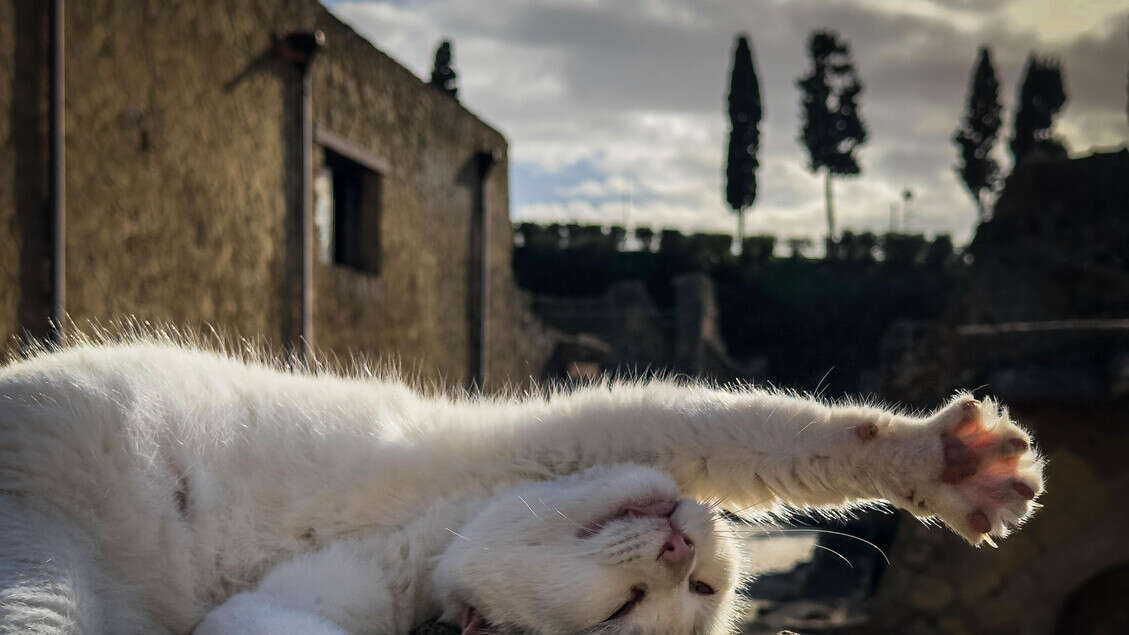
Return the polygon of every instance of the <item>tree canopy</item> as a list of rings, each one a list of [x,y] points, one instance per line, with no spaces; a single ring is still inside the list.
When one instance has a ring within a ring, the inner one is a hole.
[[[803,126],[800,139],[808,150],[811,172],[825,171],[825,197],[828,228],[827,247],[831,251],[835,233],[835,227],[832,197],[832,175],[858,175],[861,169],[854,155],[855,149],[867,140],[867,131],[859,113],[858,99],[863,89],[851,58],[848,44],[832,31],[817,31],[812,34],[808,46],[813,66],[808,74],[797,81],[802,93]]]
[[[1050,59],[1041,59],[1033,54],[1028,59],[1023,80],[1019,90],[1013,132],[1010,145],[1015,167],[1032,158],[1042,158],[1053,159],[1066,157],[1067,151],[1063,141],[1052,132],[1055,118],[1067,100],[1061,68],[1057,61]]]
[[[809,74],[799,79],[798,84],[802,91],[803,125],[801,140],[809,151],[810,167],[813,172],[825,167],[832,174],[853,176],[861,171],[853,150],[867,141],[867,132],[859,111],[858,99],[863,87],[850,56],[849,44],[832,31],[817,31],[811,35],[808,48],[813,63]]]
[[[981,47],[976,65],[971,78],[967,106],[964,117],[953,138],[959,149],[960,161],[956,167],[956,171],[965,185],[977,206],[980,220],[984,218],[984,195],[996,189],[999,177],[999,165],[991,155],[996,143],[1001,123],[1001,107],[998,96],[999,85],[988,48]]]

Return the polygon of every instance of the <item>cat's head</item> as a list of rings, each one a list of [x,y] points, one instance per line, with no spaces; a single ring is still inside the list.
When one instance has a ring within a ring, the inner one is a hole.
[[[741,577],[738,543],[714,509],[693,500],[681,498],[674,482],[661,472],[641,466],[599,467],[551,481],[530,483],[494,497],[462,528],[440,560],[435,573],[436,587],[448,621],[462,622],[465,633],[533,633],[551,635],[567,633],[710,634],[730,632],[740,604],[735,592]]]

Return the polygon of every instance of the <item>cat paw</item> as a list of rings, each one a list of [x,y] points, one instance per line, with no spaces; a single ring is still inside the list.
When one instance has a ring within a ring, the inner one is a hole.
[[[958,398],[927,420],[925,428],[933,438],[930,443],[932,458],[927,481],[905,494],[906,504],[917,515],[934,515],[975,546],[984,541],[995,547],[992,536],[1003,537],[1029,517],[1038,505],[1034,500],[1043,492],[1042,460],[1036,452],[1029,434],[1011,421],[1006,410],[990,399],[980,402],[966,395]]]

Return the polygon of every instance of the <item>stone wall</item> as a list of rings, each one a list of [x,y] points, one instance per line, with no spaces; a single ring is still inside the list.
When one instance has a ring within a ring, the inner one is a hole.
[[[464,384],[471,364],[471,226],[476,186],[471,163],[476,152],[493,152],[500,160],[486,182],[490,253],[492,338],[487,349],[497,385],[538,373],[552,346],[551,338],[527,312],[510,276],[507,140],[455,101],[435,91],[310,0],[163,2],[155,0],[95,0],[68,4],[66,23],[67,103],[68,313],[78,323],[129,316],[197,328],[209,325],[233,335],[261,338],[277,347],[293,341],[298,329],[297,243],[294,219],[298,73],[271,53],[275,39],[295,30],[323,29],[328,45],[313,67],[314,122],[385,162],[388,173],[381,174],[380,275],[317,262],[314,281],[314,342],[318,348],[347,359],[353,353],[395,360],[424,378]],[[36,211],[45,208],[46,17],[44,3],[2,0],[0,14],[0,184],[0,222],[0,337],[25,328],[41,334],[47,318],[47,228]]]
[[[655,306],[642,282],[631,281],[613,285],[601,296],[580,298],[539,295],[534,297],[534,309],[548,324],[566,333],[591,335],[606,343],[605,354],[598,361],[602,370],[624,370],[669,368],[673,358],[673,319],[670,313]]]
[[[581,297],[536,296],[533,305],[536,312],[551,326],[565,333],[597,338],[603,345],[579,347],[574,340],[565,347],[577,351],[578,360],[556,359],[555,368],[568,368],[570,361],[597,364],[601,371],[617,374],[634,375],[658,372],[671,372],[720,381],[751,380],[763,375],[764,361],[743,365],[730,357],[721,338],[714,283],[706,274],[684,274],[674,279],[675,301],[671,310],[662,310],[654,303],[642,281],[616,283],[601,296]]]

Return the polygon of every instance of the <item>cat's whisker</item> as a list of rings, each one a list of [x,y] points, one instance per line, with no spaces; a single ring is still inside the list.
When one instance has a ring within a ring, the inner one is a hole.
[[[728,497],[722,497],[718,496],[720,497],[715,497],[703,503],[710,511],[714,511],[720,509],[724,503],[728,500]]]
[[[736,509],[727,510],[733,515],[740,516],[744,513],[752,509],[759,507],[764,507],[764,503],[755,503],[742,508]],[[770,493],[772,493],[775,497],[775,493],[769,488]]]
[[[825,391],[829,388],[829,384],[825,386],[823,384],[824,382],[833,371],[836,368],[832,365],[825,374],[821,378],[817,384],[816,390],[814,395],[813,395],[816,400],[820,399]]]
[[[445,528],[446,530],[447,531],[459,538],[463,540],[470,541],[470,539],[463,535],[455,531],[448,527],[449,528]]]
[[[590,529],[590,526],[579,523],[566,515],[558,508],[554,510],[557,514],[577,527],[586,530]]]
[[[820,533],[839,536],[852,539],[861,542],[877,551],[883,558],[887,565],[892,565],[891,561],[886,553],[881,547],[870,541],[860,537],[847,533],[833,530],[810,528],[782,528],[772,529],[761,527],[730,527],[732,528],[719,530],[719,532],[729,531],[730,535],[739,536],[747,536],[751,534],[767,535],[774,533]]]
[[[819,420],[813,419],[806,424],[797,431],[795,436],[798,437],[805,431]]]
[[[819,544],[815,544],[813,548],[822,549],[828,551],[835,555],[844,561],[849,567],[853,569],[853,564],[844,556],[840,553],[828,547]]]
[[[529,510],[534,517],[540,519],[540,516],[535,512],[531,506],[526,500],[525,498],[519,495],[518,497],[521,501]]]

